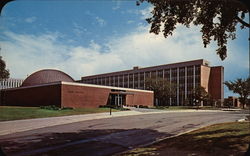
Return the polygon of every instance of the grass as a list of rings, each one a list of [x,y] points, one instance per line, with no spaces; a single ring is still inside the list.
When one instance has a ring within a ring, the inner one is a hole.
[[[192,109],[196,109],[198,108],[200,110],[217,110],[221,108],[209,106],[198,107],[196,106],[155,106],[153,107],[149,107],[154,109],[169,110],[177,110]]]
[[[141,148],[137,148],[121,155],[131,156],[132,155],[142,156],[143,155],[163,155],[161,156],[170,155],[177,155],[175,156],[184,155],[212,155],[229,156],[227,155],[238,156],[242,155],[246,152],[250,142],[250,122],[234,122],[232,123],[228,123],[218,124],[199,129],[183,135],[172,138],[167,139],[146,147]]]
[[[25,107],[7,106],[0,106],[0,121],[16,120],[23,119],[39,118],[52,117],[62,116],[73,115],[86,114],[95,113],[108,112],[110,111],[109,108],[80,108],[72,109],[58,110],[54,110],[42,109],[38,107]],[[117,111],[119,110],[112,109],[112,113],[113,111]]]

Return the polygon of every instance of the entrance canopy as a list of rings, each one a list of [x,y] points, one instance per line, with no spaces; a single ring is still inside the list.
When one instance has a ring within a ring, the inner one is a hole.
[[[110,94],[112,94],[119,95],[117,94],[122,95],[134,95],[134,93],[133,92],[129,92],[119,91],[111,91]]]

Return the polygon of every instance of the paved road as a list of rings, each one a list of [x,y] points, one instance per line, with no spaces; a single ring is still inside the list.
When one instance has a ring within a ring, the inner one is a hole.
[[[101,119],[92,120],[77,122],[69,124],[60,125],[12,134],[1,136],[0,144],[7,155],[16,155],[20,156],[25,155],[83,155],[94,156],[98,155],[102,156],[107,155],[111,155],[120,152],[142,145],[148,144],[166,137],[175,135],[201,127],[217,123],[235,121],[238,119],[244,118],[246,114],[239,112],[203,112],[198,111],[194,112],[175,112],[148,114]]]

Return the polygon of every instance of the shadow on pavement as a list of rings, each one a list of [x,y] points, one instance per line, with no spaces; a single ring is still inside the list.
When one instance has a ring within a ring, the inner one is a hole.
[[[139,146],[140,145],[146,144],[171,135],[170,134],[160,133],[157,131],[149,129],[105,129],[97,130],[99,129],[90,130],[83,130],[79,132],[71,133],[48,133],[18,137],[14,138],[0,140],[0,145],[7,156],[16,155],[20,156],[25,155],[72,155],[76,156],[78,155],[85,156],[83,155],[92,156],[101,156],[110,155],[131,149]]]

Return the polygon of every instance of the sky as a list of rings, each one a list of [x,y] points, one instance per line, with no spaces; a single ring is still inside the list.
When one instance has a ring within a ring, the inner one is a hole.
[[[237,29],[237,39],[228,42],[228,57],[222,62],[216,53],[217,45],[213,42],[206,48],[204,48],[199,27],[193,26],[189,28],[178,25],[172,36],[164,38],[162,34],[158,35],[149,33],[150,26],[145,20],[150,14],[152,7],[148,3],[144,3],[140,6],[136,6],[136,1],[130,0],[126,1],[116,0],[55,0],[53,1],[17,0],[8,4],[3,8],[0,20],[0,45],[1,49],[0,53],[3,57],[10,72],[10,77],[24,79],[29,75],[36,71],[43,69],[58,69],[72,76],[75,80],[79,80],[83,76],[105,73],[114,71],[131,69],[135,66],[145,67],[198,59],[204,59],[209,61],[211,66],[224,66],[225,70],[225,81],[234,80],[237,78],[244,78],[248,77],[249,65],[248,29]],[[225,86],[225,97],[233,94]]]

